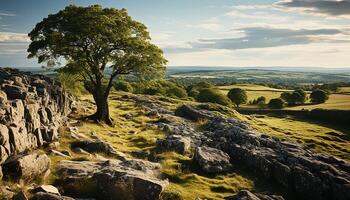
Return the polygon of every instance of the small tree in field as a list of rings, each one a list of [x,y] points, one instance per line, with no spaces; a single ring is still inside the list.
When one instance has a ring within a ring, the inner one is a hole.
[[[85,87],[92,95],[97,107],[96,113],[89,117],[92,119],[110,124],[112,123],[109,113],[108,102],[108,96],[113,85],[113,81],[118,75],[133,73],[139,75],[161,75],[164,73],[166,61],[163,56],[163,51],[151,43],[149,34],[145,25],[132,19],[125,9],[103,8],[99,5],[95,5],[86,7],[80,7],[71,5],[55,14],[51,14],[36,25],[36,26],[29,34],[31,41],[28,50],[29,53],[28,58],[37,57],[39,63],[46,62],[51,65],[63,60],[64,66],[60,68],[59,73],[64,73],[75,74],[79,76],[77,80],[83,82]]]
[[[328,93],[322,90],[318,89],[316,90],[314,90],[310,95],[311,102],[316,103],[323,103],[327,101],[329,97],[329,95],[327,94]]]
[[[243,104],[247,102],[247,95],[245,90],[238,88],[232,88],[227,95],[228,99],[229,98],[238,108],[240,104]]]
[[[271,109],[282,109],[284,106],[284,101],[280,98],[274,98],[276,99],[271,99],[268,104],[268,107]]]

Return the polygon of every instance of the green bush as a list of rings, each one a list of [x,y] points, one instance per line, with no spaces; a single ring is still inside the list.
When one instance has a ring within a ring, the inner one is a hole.
[[[166,91],[166,95],[170,97],[181,98],[185,98],[187,97],[187,93],[186,90],[180,87],[176,86],[173,86],[169,88]]]
[[[125,81],[118,81],[114,83],[114,87],[117,91],[132,92],[133,92],[133,87],[129,82]]]
[[[197,101],[202,102],[207,102],[216,103],[222,105],[230,105],[230,100],[224,95],[220,93],[220,91],[210,88],[206,88],[208,89],[204,89],[200,90],[200,91],[197,97]]]
[[[307,99],[307,96],[305,91],[301,89],[298,89],[292,92],[284,92],[282,93],[280,98],[281,98],[287,102],[289,106],[301,105],[304,104]]]
[[[316,103],[324,103],[329,99],[329,95],[326,91],[318,89],[317,89],[313,91],[312,92],[310,95],[311,102]]]
[[[276,99],[271,99],[268,104],[268,107],[272,109],[282,109],[284,106],[284,101],[280,98],[274,98]]]
[[[247,96],[246,91],[240,88],[233,88],[228,92],[227,96],[238,108],[240,104],[243,104],[247,102]]]

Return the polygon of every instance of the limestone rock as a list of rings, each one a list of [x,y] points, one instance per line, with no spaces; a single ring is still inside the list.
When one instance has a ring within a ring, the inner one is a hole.
[[[34,194],[32,198],[30,199],[33,200],[73,200],[75,199],[70,197],[64,196],[62,196],[54,194],[42,192],[37,192],[39,193]]]
[[[167,151],[174,151],[179,153],[182,154],[189,152],[191,147],[191,140],[187,137],[186,137],[179,135],[170,135],[163,139],[158,139],[156,143],[157,147],[157,150],[162,151],[160,152]]]
[[[36,188],[31,192],[36,193],[41,192],[48,193],[57,195],[61,195],[60,194],[57,188],[51,185],[42,185]]]
[[[5,175],[6,178],[10,178],[14,180],[19,180],[19,179],[27,181],[32,180],[43,175],[49,170],[50,166],[50,160],[46,154],[43,154],[39,155],[35,153],[32,154],[19,156],[5,162],[3,166],[3,171]]]
[[[257,193],[253,193],[249,191],[245,190],[241,190],[238,194],[230,196],[223,198],[226,200],[283,200],[285,199],[281,196],[271,195],[272,196]]]
[[[159,199],[159,196],[168,183],[157,178],[156,174],[159,169],[159,165],[144,161],[137,160],[125,161],[108,160],[106,161],[96,162],[82,161],[84,162],[66,161],[61,161],[58,166],[59,179],[63,182],[62,186],[65,191],[69,191],[75,194],[78,194],[82,192],[78,184],[82,181],[89,183],[93,190],[97,191],[99,199],[113,199],[117,200],[130,199],[135,199],[154,200]]]
[[[193,159],[199,164],[203,171],[210,173],[215,173],[224,172],[230,169],[231,168],[230,159],[229,155],[226,153],[218,149],[213,148],[203,146],[205,147],[197,147],[195,151],[194,157]]]

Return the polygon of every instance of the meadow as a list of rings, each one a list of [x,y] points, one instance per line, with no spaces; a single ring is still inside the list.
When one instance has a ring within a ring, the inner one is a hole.
[[[222,86],[216,86],[222,93],[226,95],[231,88],[240,88],[246,90],[248,98],[248,102],[256,99],[261,96],[265,96],[267,103],[271,99],[280,97],[281,93],[291,91],[291,90],[278,89],[265,86],[258,85],[252,84],[234,84],[236,85]],[[307,109],[311,110],[316,108],[331,109],[350,110],[350,93],[349,95],[350,87],[343,87],[336,93],[331,94],[328,101],[322,104],[312,104],[308,102],[304,105],[284,108],[284,109],[297,110]],[[246,104],[241,106],[243,108],[257,108],[257,105],[252,105]],[[310,94],[309,90],[307,93]]]

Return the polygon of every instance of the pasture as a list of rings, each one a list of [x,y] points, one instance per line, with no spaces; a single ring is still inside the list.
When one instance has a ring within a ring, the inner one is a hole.
[[[316,108],[331,109],[350,110],[350,92],[349,94],[350,88],[348,87],[342,87],[338,93],[331,94],[328,101],[322,104],[310,104],[308,101],[305,105],[283,108],[285,109],[296,110],[307,109],[311,110]],[[223,86],[217,86],[216,88],[220,90],[225,96],[231,88],[240,88],[246,90],[248,98],[248,102],[258,98],[258,97],[263,96],[265,97],[267,102],[271,99],[280,97],[281,93],[292,90],[286,90],[273,88],[265,86],[250,84],[235,84],[237,85]],[[257,105],[251,105],[246,104],[241,106],[244,108],[257,108]],[[311,92],[306,92],[309,94]]]

